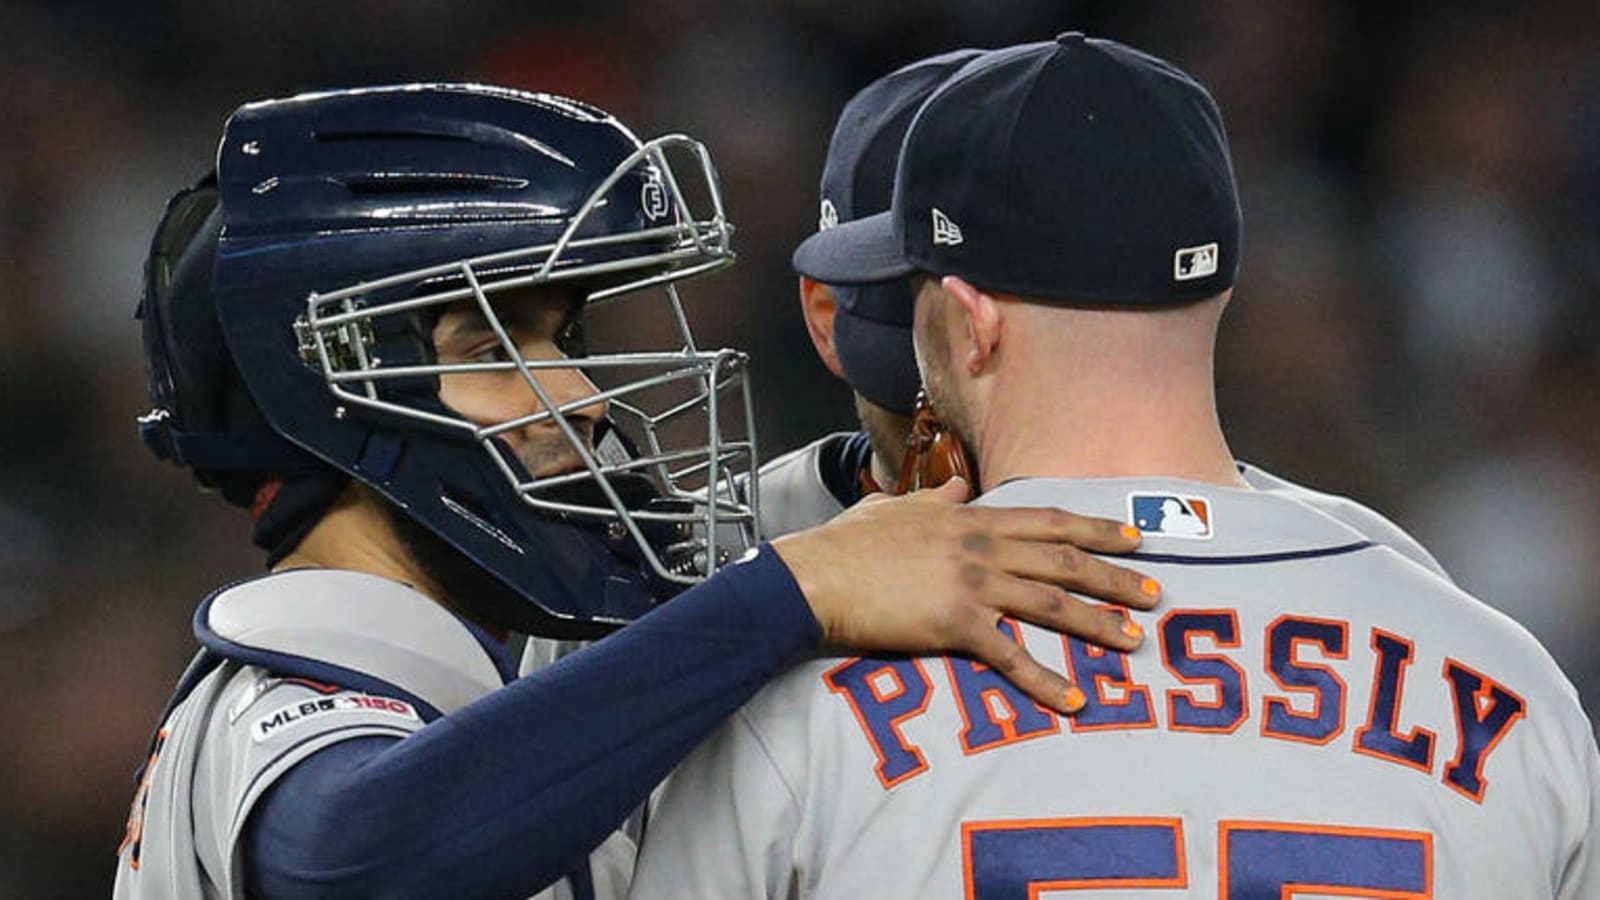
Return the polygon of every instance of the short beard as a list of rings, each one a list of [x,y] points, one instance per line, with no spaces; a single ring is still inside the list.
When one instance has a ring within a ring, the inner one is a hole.
[[[391,503],[385,503],[384,508],[392,528],[404,549],[419,568],[445,595],[434,599],[455,613],[485,628],[496,631],[518,630],[514,623],[488,620],[482,610],[497,608],[515,608],[516,603],[527,603],[521,596],[453,546]]]
[[[886,474],[892,479],[898,477],[906,453],[907,441],[912,425],[910,417],[892,411],[873,403],[858,393],[855,396],[855,406],[859,422],[867,435],[876,463],[884,469],[884,473],[874,473],[874,479],[882,483],[879,474]],[[884,487],[893,487],[891,482]]]

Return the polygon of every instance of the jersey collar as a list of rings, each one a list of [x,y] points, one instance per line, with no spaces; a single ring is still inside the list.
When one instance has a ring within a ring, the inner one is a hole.
[[[1011,507],[1036,506],[1053,507],[1134,524],[1144,533],[1144,542],[1134,558],[1213,559],[1268,557],[1347,552],[1371,546],[1365,535],[1302,502],[1277,494],[1166,477],[1087,479],[1025,478],[1006,481],[973,502],[979,505]]]

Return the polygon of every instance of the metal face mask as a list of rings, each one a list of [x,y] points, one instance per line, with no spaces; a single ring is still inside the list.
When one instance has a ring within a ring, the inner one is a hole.
[[[657,578],[690,585],[757,540],[757,498],[733,489],[735,477],[757,468],[746,355],[731,349],[703,350],[696,344],[675,282],[731,264],[730,231],[714,169],[705,146],[678,134],[646,142],[618,163],[572,214],[554,241],[422,268],[311,295],[294,325],[301,357],[318,368],[345,416],[362,409],[442,430],[481,448],[523,504],[550,516],[606,525],[612,538],[627,536]],[[454,408],[440,400],[439,385],[488,373],[515,374],[513,389],[526,393],[515,413],[494,417]],[[543,287],[580,297],[581,307],[542,337],[557,353],[529,354],[528,326],[516,325],[506,305]],[[486,330],[494,352],[473,352],[470,359],[445,359],[429,325],[463,308]],[[518,434],[561,435],[571,464],[541,471],[518,450]],[[599,222],[619,199],[637,202],[644,226],[618,233]],[[706,208],[693,211],[670,159],[688,159]],[[604,334],[583,325],[590,312],[615,324]],[[458,503],[462,517],[472,522],[478,514]],[[631,337],[665,347],[648,351]],[[585,418],[603,409],[607,414],[596,423]],[[560,397],[549,384],[558,380],[566,390]],[[645,303],[659,307],[652,322]]]
[[[472,84],[421,84],[324,92],[245,105],[228,118],[213,180],[201,182],[207,219],[183,254],[181,289],[158,289],[145,303],[156,407],[141,429],[157,452],[194,470],[201,483],[328,465],[366,485],[508,589],[451,598],[479,621],[531,634],[590,639],[635,618],[758,539],[754,498],[744,499],[730,485],[757,465],[743,353],[697,345],[677,284],[732,263],[731,235],[714,169],[703,145],[677,134],[643,143],[610,114],[567,98]],[[442,327],[466,316],[484,339],[470,348],[438,345]],[[187,222],[185,193],[167,215]]]

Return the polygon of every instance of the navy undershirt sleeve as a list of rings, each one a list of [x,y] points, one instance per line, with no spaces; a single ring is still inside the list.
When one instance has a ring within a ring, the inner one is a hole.
[[[862,494],[861,475],[870,466],[872,451],[868,436],[863,430],[831,439],[821,448],[818,465],[821,478],[826,488],[842,506],[849,507],[860,501]]]
[[[788,570],[768,545],[754,559],[725,570],[610,637],[426,726],[405,739],[363,738],[342,742],[308,757],[279,779],[252,811],[242,839],[248,886],[262,900],[340,896],[427,897],[526,897],[586,864],[586,856],[642,802],[651,790],[688,752],[775,675],[819,644],[821,629]]]

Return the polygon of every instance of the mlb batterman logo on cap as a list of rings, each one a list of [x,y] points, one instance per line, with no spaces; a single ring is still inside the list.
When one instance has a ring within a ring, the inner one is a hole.
[[[800,273],[830,284],[867,284],[903,278],[915,271],[959,276],[986,290],[1048,300],[1137,305],[1184,303],[1216,295],[1231,287],[1237,274],[1241,225],[1235,180],[1220,111],[1208,92],[1189,75],[1157,58],[1118,43],[1072,32],[1051,41],[991,51],[966,64],[929,97],[912,121],[901,149],[890,210],[813,234],[795,251],[794,266]]]

